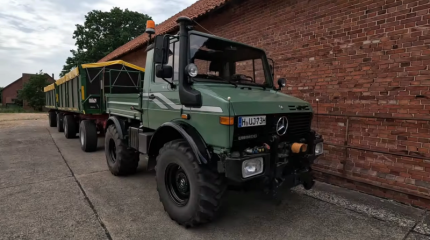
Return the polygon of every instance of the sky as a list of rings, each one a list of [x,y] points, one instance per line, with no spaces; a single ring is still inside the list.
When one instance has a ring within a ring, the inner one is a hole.
[[[87,13],[93,10],[109,11],[113,6],[150,15],[157,25],[165,20],[194,3],[198,0],[164,0],[159,2],[152,0],[58,0],[0,0],[0,87],[4,87],[22,76],[22,73],[36,73],[40,70],[49,74],[54,74],[54,79],[58,78],[67,57],[71,56],[70,50],[75,49],[73,35],[76,24],[83,24]]]

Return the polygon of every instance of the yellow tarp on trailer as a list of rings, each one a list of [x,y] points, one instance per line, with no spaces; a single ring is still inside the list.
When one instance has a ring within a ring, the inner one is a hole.
[[[128,67],[131,68],[141,71],[145,72],[145,69],[141,67],[135,65],[124,61],[122,60],[118,60],[114,61],[104,62],[99,63],[81,64],[82,68],[91,68],[108,66],[113,65],[120,64]]]
[[[130,68],[145,72],[145,69],[141,67],[135,65],[124,61],[122,60],[115,60],[117,61],[112,61],[96,63],[82,64],[81,66],[83,69],[90,68],[104,67],[107,66],[114,65],[118,64],[126,66]],[[79,75],[79,68],[77,67],[58,80],[56,82],[57,85],[60,85],[74,78]]]
[[[55,83],[53,83],[49,85],[45,87],[44,88],[44,92],[47,92],[55,89]]]
[[[60,85],[70,80],[75,78],[75,77],[79,75],[79,70],[80,69],[76,68],[74,69],[68,73],[58,80],[56,82],[57,85]]]

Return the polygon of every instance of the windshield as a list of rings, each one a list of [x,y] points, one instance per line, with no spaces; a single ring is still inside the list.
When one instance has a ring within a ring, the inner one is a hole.
[[[191,34],[190,39],[190,62],[195,64],[198,68],[198,74],[194,79],[197,81],[208,81],[231,82],[236,84],[255,85],[263,85],[271,88],[270,80],[266,78],[263,65],[263,60],[264,52],[260,50],[229,42],[217,39]]]

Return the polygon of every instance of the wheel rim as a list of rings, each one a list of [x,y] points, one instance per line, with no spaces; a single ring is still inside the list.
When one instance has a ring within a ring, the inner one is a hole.
[[[109,153],[111,161],[114,163],[116,162],[116,145],[114,140],[112,139],[110,139],[109,142]]]
[[[165,176],[165,180],[166,188],[170,196],[173,200],[178,206],[182,206],[186,205],[189,199],[190,195],[190,186],[188,178],[184,170],[177,164],[171,162],[166,169]]]

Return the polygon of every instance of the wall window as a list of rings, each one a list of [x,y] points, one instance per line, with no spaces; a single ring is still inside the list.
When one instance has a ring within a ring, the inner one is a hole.
[[[173,67],[173,79],[171,78],[166,78],[166,80],[172,81],[179,81],[179,41],[174,42],[170,43],[170,51],[167,65],[169,65]],[[154,81],[157,83],[166,83],[164,80],[155,76]]]

